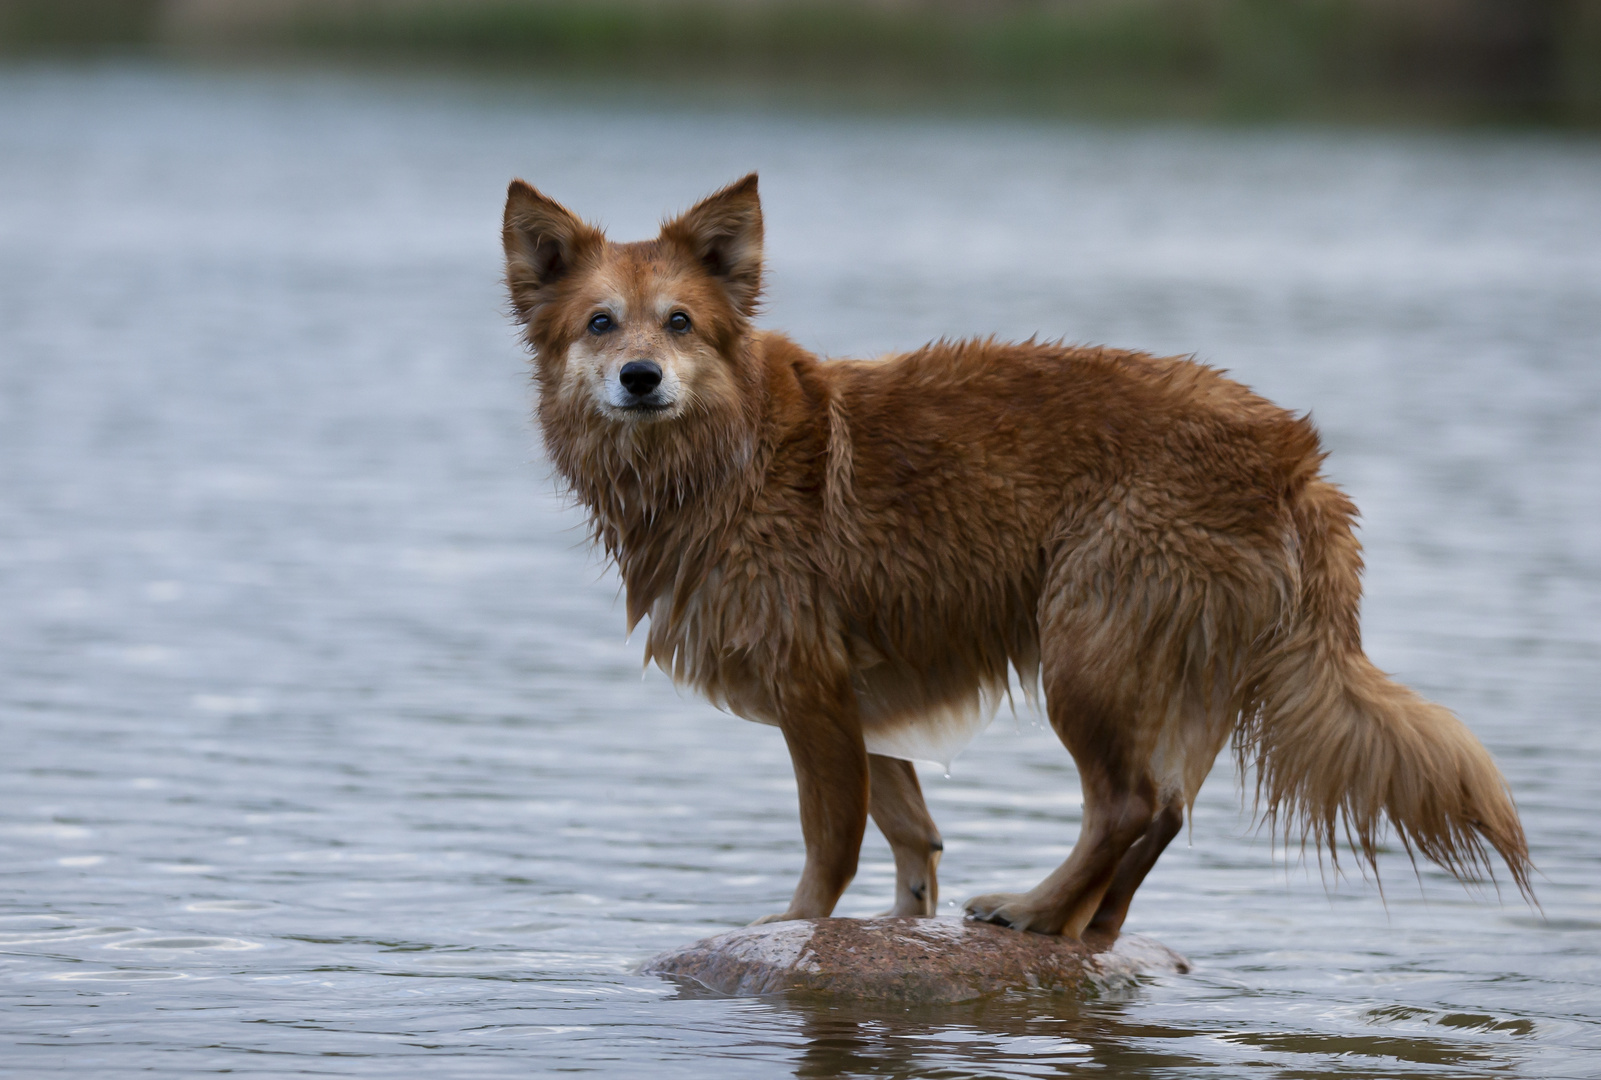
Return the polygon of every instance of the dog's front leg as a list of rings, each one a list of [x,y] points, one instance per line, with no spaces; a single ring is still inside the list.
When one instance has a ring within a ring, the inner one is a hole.
[[[871,816],[891,846],[896,868],[896,890],[894,906],[884,915],[930,917],[936,913],[938,896],[937,868],[943,848],[941,837],[926,807],[915,770],[910,762],[874,754],[869,756],[871,784],[870,799]]]
[[[787,911],[759,919],[758,923],[829,916],[855,873],[869,811],[869,768],[854,691],[846,680],[826,691],[789,695],[779,723],[789,749],[798,784],[801,823],[806,853],[803,873]]]

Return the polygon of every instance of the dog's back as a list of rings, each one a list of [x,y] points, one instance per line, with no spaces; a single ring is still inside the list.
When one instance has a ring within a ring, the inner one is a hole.
[[[1039,673],[1041,604],[1049,580],[1062,589],[1062,558],[1101,580],[1087,584],[1097,603],[1165,611],[1173,599],[1149,594],[1201,564],[1215,581],[1230,583],[1263,626],[1279,619],[1295,586],[1293,521],[1288,502],[1294,478],[1316,471],[1316,437],[1308,425],[1200,364],[1123,352],[1037,344],[953,343],[874,361],[817,362],[777,335],[762,335],[756,344],[768,370],[764,393],[787,407],[769,410],[761,442],[783,449],[744,516],[740,558],[760,587],[740,586],[737,619],[753,638],[848,666],[860,701],[869,748],[948,763],[1006,690],[1010,666],[1031,689]],[[774,723],[776,709],[761,705],[771,673],[752,663],[743,677],[759,685],[702,687],[738,709]],[[663,658],[700,650],[702,641],[668,640],[673,619],[659,619],[653,647]],[[688,605],[703,615],[680,626],[693,632],[729,622],[703,616],[717,597],[702,594]],[[803,609],[819,616],[799,625],[792,615]],[[765,614],[774,625],[749,627]]]

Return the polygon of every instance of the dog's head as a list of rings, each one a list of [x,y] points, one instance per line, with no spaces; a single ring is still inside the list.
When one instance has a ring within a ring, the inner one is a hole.
[[[657,424],[739,396],[739,342],[747,332],[761,288],[763,227],[755,173],[717,192],[664,225],[656,240],[618,244],[521,180],[511,183],[504,217],[503,238],[512,303],[535,354],[544,410],[550,407],[620,425]]]

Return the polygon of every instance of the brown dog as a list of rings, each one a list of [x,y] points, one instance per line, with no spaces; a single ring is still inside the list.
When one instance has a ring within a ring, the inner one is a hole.
[[[625,580],[630,627],[648,614],[647,657],[736,714],[781,728],[797,775],[807,860],[784,920],[828,916],[853,875],[869,813],[890,842],[898,871],[894,915],[932,915],[941,842],[908,759],[948,760],[983,724],[1014,669],[1026,687],[1042,678],[1049,721],[1078,764],[1084,797],[1083,827],[1069,859],[1031,891],[969,900],[971,916],[1046,934],[1116,933],[1137,888],[1177,830],[1221,747],[1233,735],[1242,763],[1254,765],[1267,818],[1330,850],[1341,827],[1370,864],[1386,816],[1406,845],[1463,878],[1488,868],[1487,842],[1527,892],[1529,864],[1519,817],[1489,753],[1451,713],[1384,677],[1363,654],[1359,636],[1360,558],[1350,501],[1318,473],[1323,456],[1313,427],[1212,370],[1187,360],[1050,344],[942,343],[883,360],[822,362],[780,334],[752,328],[763,272],[763,225],[754,173],[701,202],[644,243],[617,244],[520,180],[510,185],[503,232],[511,299],[534,352],[544,445]]]

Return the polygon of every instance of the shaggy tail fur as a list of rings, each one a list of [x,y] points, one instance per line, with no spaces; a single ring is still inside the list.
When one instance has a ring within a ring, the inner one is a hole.
[[[1387,817],[1411,856],[1420,853],[1464,881],[1493,875],[1486,844],[1502,857],[1521,893],[1532,901],[1527,843],[1508,788],[1486,749],[1452,713],[1392,681],[1366,658],[1359,639],[1360,546],[1351,532],[1355,509],[1340,490],[1315,475],[1305,478],[1293,510],[1301,547],[1300,609],[1290,628],[1262,660],[1235,744],[1241,764],[1255,766],[1257,804],[1271,829],[1289,842],[1294,831],[1335,857],[1336,831],[1343,831],[1360,858],[1376,872],[1377,841]]]

